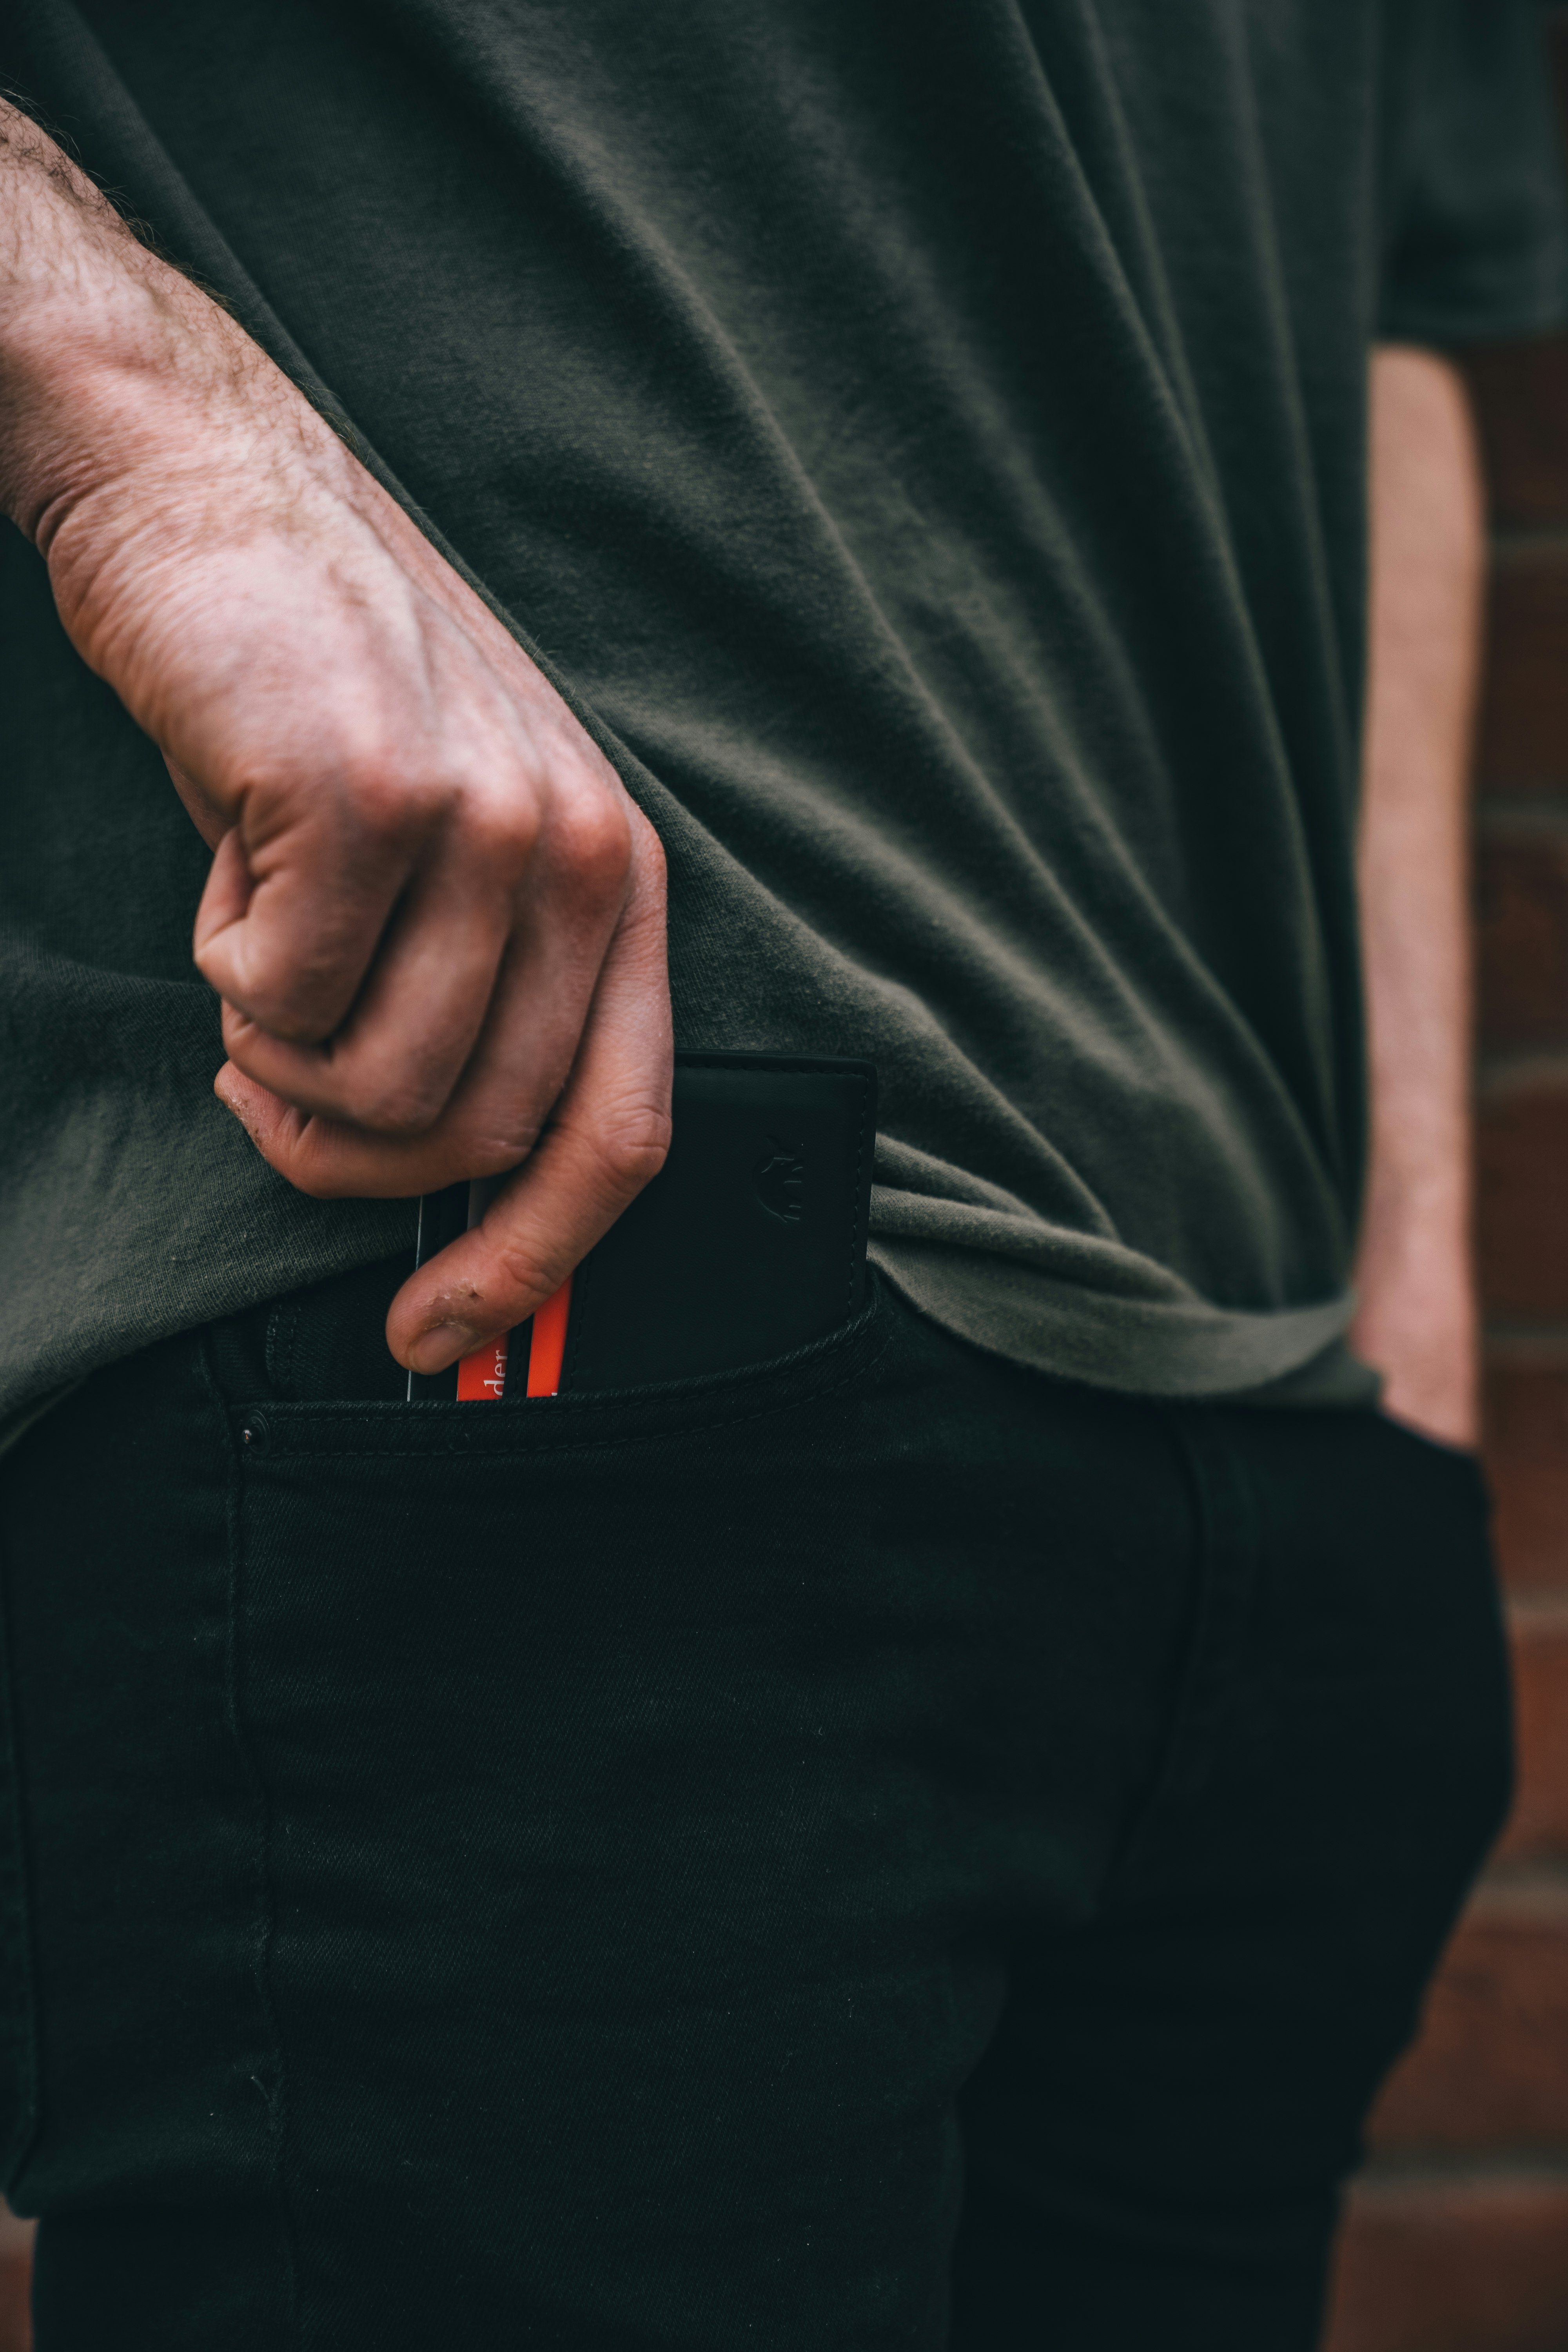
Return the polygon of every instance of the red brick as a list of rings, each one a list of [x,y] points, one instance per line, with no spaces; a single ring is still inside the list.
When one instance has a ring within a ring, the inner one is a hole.
[[[1462,362],[1475,402],[1486,467],[1489,501],[1494,521],[1504,526],[1541,528],[1568,522],[1568,336],[1556,336],[1476,347]]]
[[[1430,1995],[1418,2042],[1396,2069],[1377,2105],[1371,2127],[1372,2144],[1379,2150],[1470,2153],[1490,2149],[1555,2150],[1568,2146],[1568,1875],[1533,1871],[1483,1884],[1456,1933]]]
[[[1568,1044],[1568,821],[1501,832],[1485,828],[1476,845],[1476,891],[1480,1039],[1484,1048],[1505,1050]]]
[[[1488,2177],[1363,2179],[1352,2188],[1339,2248],[1324,2352],[1562,2352],[1568,2344],[1568,2174],[1521,2171]]]
[[[1568,1858],[1568,1600],[1517,1604],[1510,1612],[1518,1721],[1519,1780],[1514,1809],[1501,1851],[1509,1858]]]
[[[1499,551],[1489,597],[1489,641],[1476,763],[1483,793],[1526,794],[1568,790],[1568,543],[1567,540]]]
[[[1530,1323],[1568,1318],[1568,1214],[1563,1213],[1568,1186],[1568,1064],[1501,1078],[1483,1089],[1478,1123],[1478,1228],[1482,1298],[1489,1314],[1500,1319]]]
[[[1496,1504],[1495,1531],[1503,1580],[1514,1592],[1568,1591],[1568,1348],[1561,1360],[1522,1350],[1507,1350],[1495,1339],[1489,1348],[1485,1380],[1485,1458]]]

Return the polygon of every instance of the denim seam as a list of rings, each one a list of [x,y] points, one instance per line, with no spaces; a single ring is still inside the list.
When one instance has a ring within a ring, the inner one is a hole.
[[[1255,1511],[1233,1447],[1224,1446],[1224,1461],[1237,1492],[1228,1511],[1216,1487],[1214,1440],[1194,1426],[1191,1410],[1157,1402],[1154,1408],[1172,1438],[1189,1487],[1194,1523],[1198,1591],[1193,1624],[1163,1753],[1137,1820],[1129,1828],[1110,1875],[1113,1884],[1140,1865],[1163,1818],[1190,1790],[1195,1774],[1205,1771],[1204,1745],[1233,1649],[1238,1611],[1256,1579],[1258,1541]]]
[[[1251,1601],[1258,1576],[1259,1535],[1256,1507],[1242,1453],[1223,1427],[1200,1417],[1203,1408],[1168,1408],[1165,1414],[1188,1468],[1195,1496],[1205,1564],[1205,1587],[1200,1621],[1195,1632],[1192,1665],[1161,1785],[1159,1804],[1176,1801],[1200,1759],[1205,1732],[1212,1732],[1215,1713],[1233,1664],[1239,1625]]]
[[[243,1470],[211,1352],[210,1339],[205,1335],[197,1354],[205,1387],[219,1408],[227,1467],[228,1591],[226,1654],[226,1698],[230,1738],[253,1803],[258,1838],[256,1878],[258,1915],[253,1936],[251,1970],[265,2032],[270,2041],[275,2080],[263,2093],[267,2107],[272,2192],[278,2212],[284,2255],[284,2283],[290,2334],[295,2345],[304,2345],[300,2287],[298,2223],[287,2191],[284,2158],[288,2131],[287,2068],[271,1979],[271,1960],[278,1907],[272,1869],[273,1812],[268,1787],[245,1729],[243,1697],[244,1667],[242,1625],[245,1584],[245,1551],[242,1511]]]
[[[869,1354],[830,1383],[751,1412],[734,1412],[699,1423],[680,1423],[669,1430],[607,1437],[596,1433],[561,1435],[545,1445],[529,1448],[522,1458],[541,1460],[554,1453],[590,1450],[614,1450],[693,1436],[767,1419],[831,1397],[873,1371],[892,1341],[890,1329]],[[435,1460],[447,1455],[477,1453],[470,1440],[455,1433],[449,1442],[401,1450],[395,1444],[374,1447],[322,1444],[287,1448],[301,1458]],[[387,1420],[372,1424],[363,1416],[326,1407],[335,1419],[405,1431],[409,1424]],[[485,1446],[477,1458],[516,1459],[519,1455],[508,1448]],[[603,1409],[618,1409],[606,1399]],[[581,1404],[597,1403],[599,1400],[582,1399]]]
[[[13,1996],[20,2000],[23,2012],[22,2048],[18,2068],[19,2116],[10,2144],[4,2148],[4,2186],[8,2189],[16,2183],[37,2138],[41,2123],[40,2038],[33,1908],[28,1894],[32,1880],[15,1702],[9,1559],[0,1579],[0,1672],[4,1677],[2,1722],[7,1784],[6,1811],[18,1927],[15,1959],[18,1980]]]

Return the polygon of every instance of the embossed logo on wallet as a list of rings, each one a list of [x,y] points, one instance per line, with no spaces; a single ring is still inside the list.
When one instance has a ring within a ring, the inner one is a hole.
[[[773,1135],[766,1137],[766,1154],[753,1169],[753,1189],[760,1203],[769,1214],[786,1223],[795,1224],[800,1223],[804,1211],[805,1167],[800,1155]]]

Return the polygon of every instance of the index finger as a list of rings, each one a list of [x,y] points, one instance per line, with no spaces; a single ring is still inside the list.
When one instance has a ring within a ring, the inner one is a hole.
[[[436,1372],[521,1323],[549,1298],[663,1163],[669,1139],[673,1051],[665,942],[662,861],[650,829],[637,825],[638,883],[604,965],[574,1073],[535,1150],[494,1201],[481,1223],[417,1270],[395,1297],[387,1320],[387,1341],[394,1357],[419,1373]]]

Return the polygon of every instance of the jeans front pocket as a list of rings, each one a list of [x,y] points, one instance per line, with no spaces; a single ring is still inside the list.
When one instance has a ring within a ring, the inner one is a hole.
[[[889,1342],[886,1305],[874,1305],[835,1336],[753,1370],[613,1394],[512,1403],[231,1402],[239,1452],[236,1710],[265,1801],[269,1920],[265,1975],[284,2061],[284,2195],[297,2221],[301,2305],[323,2340],[406,2342],[455,2324],[469,2340],[510,2341],[590,2189],[628,2230],[667,2170],[648,2136],[696,2134],[706,2094],[684,2115],[681,2090],[715,2034],[727,2049],[742,2028],[701,2020],[736,1969],[795,2004],[795,1949],[819,1885],[809,1863],[828,1804],[819,1718],[813,1666],[826,1622],[852,1598],[837,1563],[860,1549],[845,1522],[861,1482],[859,1422]],[[362,2250],[373,2227],[396,2248],[370,2267]],[[853,1675],[842,1704],[851,1738],[858,1724]]]

